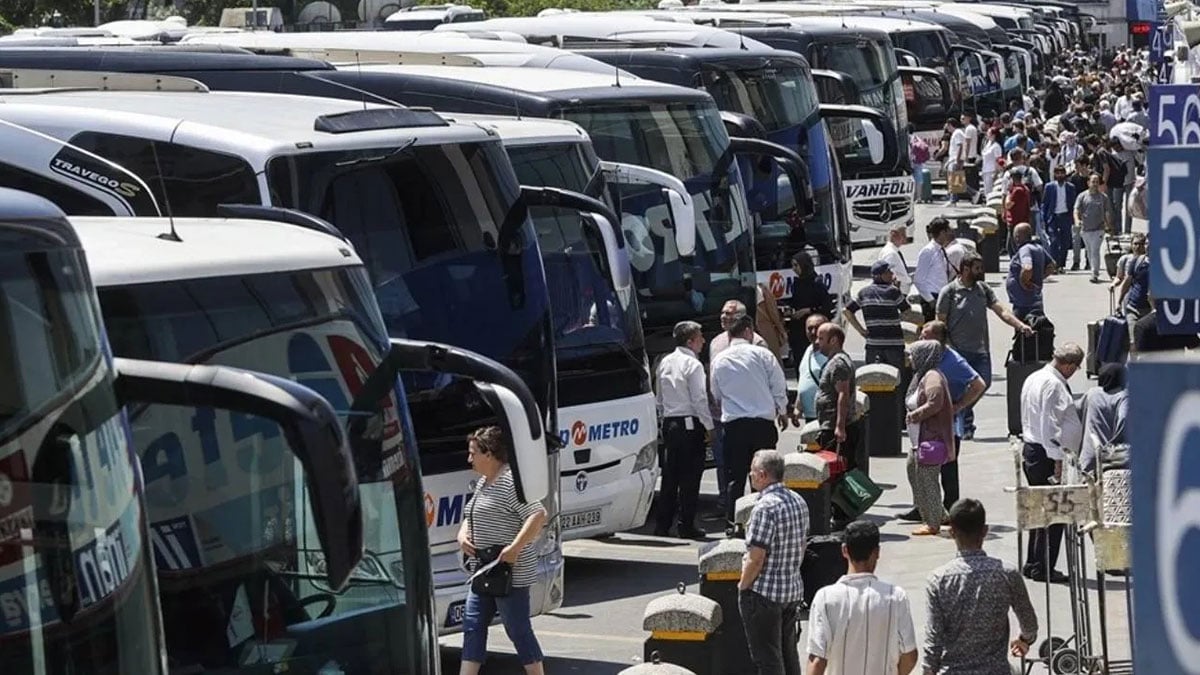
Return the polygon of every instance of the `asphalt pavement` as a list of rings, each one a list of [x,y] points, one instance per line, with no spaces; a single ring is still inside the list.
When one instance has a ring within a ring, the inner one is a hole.
[[[699,591],[696,565],[699,542],[653,537],[648,528],[603,539],[566,543],[566,593],[561,609],[534,619],[533,625],[546,655],[546,672],[609,675],[640,662],[646,633],[642,629],[642,613],[650,599],[673,591],[679,582],[686,582],[691,593]],[[960,458],[961,494],[982,500],[988,511],[990,530],[986,551],[1016,564],[1018,557],[1015,498],[1005,489],[1015,485],[1017,466],[1007,433],[1004,362],[1011,342],[1011,329],[993,316],[990,320],[993,384],[976,408],[977,430],[975,440],[964,442]],[[910,596],[919,643],[924,635],[926,579],[931,571],[956,555],[953,541],[943,537],[910,537],[914,525],[895,518],[912,507],[903,458],[871,458],[871,475],[886,491],[866,516],[879,524],[883,537],[879,577],[902,586]],[[1071,341],[1086,346],[1086,324],[1108,313],[1107,286],[1089,284],[1087,272],[1082,271],[1051,277],[1045,288],[1047,315],[1056,325],[1056,344]],[[1071,599],[1066,586],[1045,584],[1026,582],[1041,622],[1039,642],[1048,635],[1071,638]],[[1123,580],[1110,578],[1106,584],[1109,648],[1114,658],[1128,658],[1130,646]],[[498,675],[523,673],[511,644],[498,625],[491,630],[491,657],[483,673]],[[913,265],[924,242],[924,225],[946,207],[936,205],[917,205],[916,240],[904,249],[905,258]],[[443,639],[443,672],[457,673],[460,637]],[[703,476],[702,507],[715,514],[716,478],[712,469]],[[790,451],[799,443],[799,431],[791,429],[781,435],[779,450]],[[1081,371],[1069,383],[1076,396],[1094,385]],[[855,265],[870,265],[879,249],[856,250]],[[863,339],[850,330],[846,348],[852,354],[862,354]],[[1004,300],[1003,274],[990,273],[987,281]],[[699,522],[716,540],[722,523],[716,517]],[[1094,580],[1090,582],[1092,615],[1098,615]],[[1045,666],[1036,665],[1032,673],[1049,672]],[[803,655],[806,632],[799,646]],[[1058,566],[1065,571],[1064,556]]]

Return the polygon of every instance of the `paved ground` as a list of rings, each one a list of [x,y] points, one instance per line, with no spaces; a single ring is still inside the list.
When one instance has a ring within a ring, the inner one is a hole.
[[[614,674],[641,660],[644,633],[641,629],[642,612],[648,600],[670,591],[682,580],[695,592],[697,543],[651,537],[642,531],[604,539],[567,544],[567,587],[564,605],[555,613],[535,619],[534,626],[545,652],[549,673]],[[978,433],[974,441],[964,443],[960,466],[963,495],[981,499],[988,509],[991,528],[987,551],[1016,563],[1018,542],[1014,498],[1003,490],[1015,484],[1015,465],[1007,436],[1004,362],[1012,330],[993,317],[991,328],[994,384],[977,408]],[[911,525],[894,519],[912,505],[902,458],[873,458],[871,475],[888,489],[867,516],[880,523],[884,540],[879,575],[906,588],[910,596],[920,639],[925,618],[924,583],[929,572],[955,555],[952,541],[942,538],[910,538]],[[1077,272],[1053,278],[1046,288],[1048,314],[1057,326],[1057,342],[1072,341],[1086,345],[1086,322],[1102,317],[1108,306],[1106,286],[1089,284],[1087,272]],[[1052,586],[1047,600],[1044,584],[1028,584],[1042,624],[1040,635],[1070,636],[1070,600],[1066,586]],[[1108,581],[1110,650],[1119,658],[1127,658],[1129,649],[1123,581]],[[499,626],[491,631],[494,657],[483,672],[497,675],[523,672]],[[922,205],[917,209],[917,242],[905,249],[906,259],[915,264],[917,251],[924,242],[923,225],[936,215],[939,207]],[[457,672],[459,640],[450,638],[443,643],[445,673]],[[717,487],[713,470],[705,474],[702,490],[713,507]],[[1080,373],[1070,383],[1077,396],[1093,385]],[[795,448],[799,433],[791,430],[782,434],[780,449]],[[876,249],[856,251],[855,262],[866,265],[875,257]],[[990,274],[988,281],[1003,299],[1003,275]],[[853,334],[847,345],[852,354],[862,353],[862,339]],[[702,522],[716,535],[717,521]],[[1049,672],[1042,666],[1035,666],[1033,673]],[[1065,571],[1065,558],[1058,567]],[[1047,631],[1047,615],[1052,624]]]

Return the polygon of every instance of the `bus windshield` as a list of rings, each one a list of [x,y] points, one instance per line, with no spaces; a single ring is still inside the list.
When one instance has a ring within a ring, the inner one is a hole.
[[[264,418],[204,408],[150,405],[131,415],[144,478],[171,668],[237,672],[375,672],[426,673],[434,637],[428,606],[430,583],[423,492],[402,391],[397,387],[371,411],[349,419],[350,400],[386,353],[387,336],[363,267],[334,268],[180,280],[102,288],[99,295],[115,354],[136,358],[240,367],[292,379],[322,394],[344,418],[359,480],[364,524],[364,557],[343,589],[328,587],[302,468],[289,452],[279,426]]]
[[[755,223],[756,266],[759,271],[787,269],[792,255],[809,245],[815,247],[825,262],[831,262],[836,255],[831,193],[831,169],[828,158],[828,140],[820,114],[818,97],[809,72],[801,66],[776,64],[773,68],[755,70],[724,68],[716,64],[705,71],[706,89],[715,100],[719,108],[752,116],[763,124],[767,131],[767,138],[799,153],[807,161],[814,198],[814,213],[801,224],[788,217],[788,213],[795,205],[787,179],[770,161],[743,162],[741,168],[749,186],[747,200],[750,208],[758,217]]]
[[[131,460],[129,431],[113,390],[114,375],[103,338],[82,252],[71,247],[28,249],[29,231],[0,226],[0,373],[0,506],[0,673],[161,673],[160,634],[140,483]]]
[[[895,90],[899,78],[889,44],[885,46],[864,39],[815,42],[810,50],[811,67],[841,72],[851,77],[859,89],[860,98],[857,103],[880,110],[892,118],[898,132],[903,130],[907,120],[902,119],[904,108],[900,106]]]
[[[645,352],[636,296],[617,292],[612,286],[609,261],[595,231],[585,228],[578,212],[538,206],[530,211],[544,265],[550,298],[559,385],[558,398],[561,407],[636,395],[651,391],[644,364]],[[600,170],[598,157],[587,143],[561,142],[507,147],[508,154],[521,184],[556,187],[585,193]]]
[[[650,167],[673,175],[684,182],[694,201],[697,231],[695,254],[691,265],[683,266],[672,232],[661,224],[669,221],[666,203],[658,187],[630,186],[621,187],[619,208],[647,334],[669,335],[671,327],[680,320],[719,316],[719,309],[728,299],[738,299],[753,306],[754,283],[751,234],[743,189],[736,163],[721,163],[729,141],[718,111],[714,104],[647,102],[628,104],[616,102],[569,108],[563,115],[586,129],[600,158]],[[729,166],[717,175],[721,166]]]
[[[506,224],[520,191],[500,142],[486,142],[406,147],[392,152],[329,151],[276,157],[267,164],[267,178],[279,203],[313,213],[336,225],[353,243],[366,263],[389,336],[447,343],[488,356],[511,368],[527,383],[544,415],[552,407],[553,369],[547,291],[536,239],[528,219]],[[427,462],[444,451],[453,452],[446,466],[425,466],[426,474],[467,468],[463,437],[493,418],[469,381],[406,373],[404,378],[423,458]]]

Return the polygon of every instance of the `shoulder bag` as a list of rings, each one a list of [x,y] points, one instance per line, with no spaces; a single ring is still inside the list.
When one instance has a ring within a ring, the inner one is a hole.
[[[495,597],[506,597],[511,593],[513,580],[512,575],[512,566],[505,562],[500,562],[487,571],[474,577],[471,583],[471,590],[477,595]],[[477,547],[475,556],[477,563],[473,571],[492,563],[499,558],[504,547],[499,545],[484,547]],[[481,479],[480,486],[476,491],[475,496],[471,501],[470,510],[468,517],[469,533],[473,545],[475,541],[474,530],[474,509],[478,496],[482,491],[484,484]]]

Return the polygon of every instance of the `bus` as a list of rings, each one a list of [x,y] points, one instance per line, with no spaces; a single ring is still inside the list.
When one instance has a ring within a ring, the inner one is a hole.
[[[629,286],[629,254],[615,215],[577,217],[555,208],[534,208],[532,215],[549,283],[561,425],[557,436],[569,451],[561,456],[562,529],[565,539],[601,535],[641,527],[648,513],[658,472],[653,445],[657,429],[638,303]],[[183,74],[205,81],[252,89],[257,80],[273,80],[278,88],[321,93],[314,85],[346,91],[333,83],[301,76],[329,67],[299,59],[245,55],[195,55],[161,50],[148,54],[98,54],[88,50],[59,50],[48,60],[67,70],[99,65]],[[584,172],[596,190],[593,194],[604,197],[604,176],[596,176],[595,154],[584,132],[570,122],[472,118],[463,122],[484,126],[501,136],[520,180],[527,184],[579,190],[585,186],[537,162],[546,159],[565,170]],[[434,494],[452,494],[461,481],[453,474],[425,476]],[[611,303],[614,311],[603,310],[604,326],[594,325],[583,295]],[[41,56],[16,52],[0,55],[0,64],[35,65]],[[690,207],[679,209],[677,225],[694,242],[694,224]],[[673,194],[687,194],[683,184],[666,176]],[[296,73],[285,70],[290,61],[298,69]]]
[[[648,517],[658,476],[657,447],[658,425],[637,295],[633,287],[629,252],[616,215],[580,214],[558,208],[538,207],[530,212],[545,267],[553,321],[561,443],[560,474],[562,502],[561,528],[564,541],[609,534],[641,527]],[[476,123],[499,134],[520,183],[590,194],[609,208],[604,169],[586,133],[575,123],[557,120],[446,114],[455,121]]]
[[[5,243],[0,268],[0,354],[6,375],[0,390],[0,484],[4,497],[0,510],[0,575],[0,668],[11,673],[166,673],[167,666],[152,555],[157,538],[147,525],[147,506],[125,406],[150,404],[176,407],[200,403],[224,414],[258,415],[289,430],[289,442],[281,448],[301,463],[320,513],[314,545],[328,561],[322,581],[340,590],[361,555],[361,509],[349,449],[331,406],[306,386],[223,367],[181,365],[111,356],[80,238],[61,210],[48,200],[23,192],[0,187],[0,235]]]
[[[331,403],[348,438],[358,487],[361,556],[341,588],[325,579],[330,561],[317,545],[313,494],[280,450],[287,433],[257,416],[149,405],[130,414],[135,448],[141,460],[169,662],[173,669],[336,669],[345,673],[437,673],[439,654],[429,551],[427,499],[404,390],[398,386],[397,371],[416,369],[445,387],[474,389],[477,404],[491,407],[512,440],[511,465],[526,500],[539,500],[549,486],[539,413],[531,393],[514,373],[490,360],[442,345],[389,339],[362,261],[336,229],[315,219],[303,224],[285,212],[281,221],[239,219],[73,217],[90,264],[109,340],[116,355],[182,363],[254,368],[313,388]]]
[[[515,371],[534,394],[545,429],[558,430],[553,345],[548,294],[536,239],[526,212],[538,195],[523,195],[497,137],[475,125],[453,124],[432,112],[308,97],[207,91],[195,81],[148,75],[149,87],[199,86],[201,91],[75,91],[1,96],[0,118],[51,134],[145,176],[163,210],[177,217],[250,216],[264,206],[280,206],[325,218],[345,234],[363,257],[390,336],[451,344],[492,358]],[[455,540],[471,478],[462,437],[494,417],[469,388],[436,386],[437,379],[404,376],[424,475],[445,478],[443,491],[426,495],[440,626],[444,633],[460,629],[466,577]],[[539,581],[532,590],[532,609],[537,614],[557,607],[562,601],[562,569],[557,482],[544,501],[551,519],[538,541]],[[14,151],[11,161],[30,173],[54,176],[55,156]],[[139,86],[139,76],[76,72],[75,83],[105,77],[111,86]],[[551,433],[543,437],[548,475],[558,475],[558,435]],[[104,172],[83,169],[88,180],[107,188]],[[37,83],[35,75],[49,79],[51,71],[26,71],[24,81]],[[56,81],[72,81],[61,71]]]

